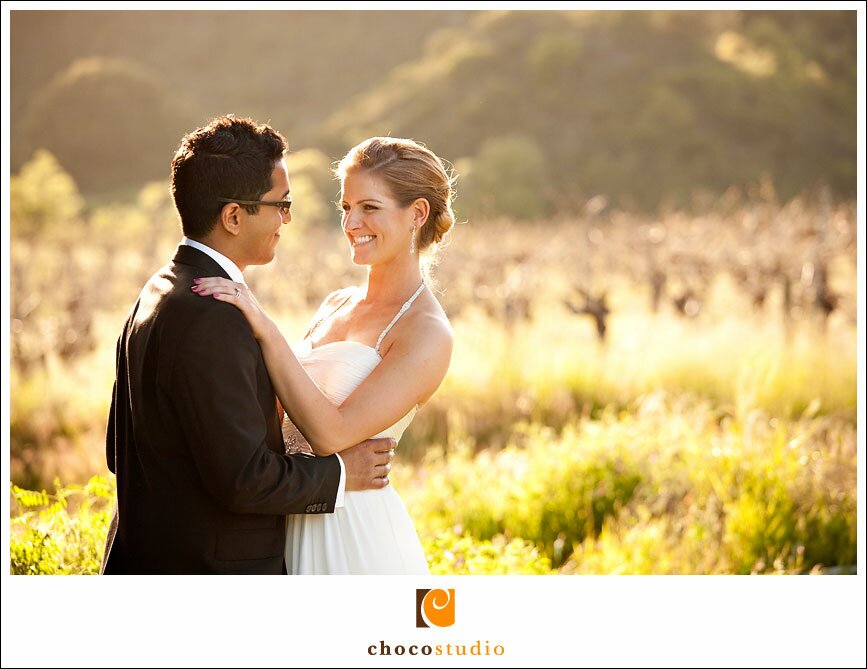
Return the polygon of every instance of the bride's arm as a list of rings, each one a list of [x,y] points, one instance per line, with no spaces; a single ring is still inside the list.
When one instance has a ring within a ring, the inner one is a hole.
[[[291,419],[307,438],[318,456],[338,452],[388,428],[409,412],[419,401],[432,395],[446,374],[451,351],[451,333],[431,327],[395,342],[384,359],[351,395],[338,408],[325,397],[300,364],[276,326],[271,325],[259,340],[272,382]]]
[[[448,368],[452,347],[452,334],[447,322],[425,314],[405,315],[409,325],[376,368],[338,408],[321,391],[300,363],[275,324],[267,315],[246,287],[227,279],[200,279],[196,292],[203,296],[212,295],[239,308],[248,320],[260,344],[269,374],[280,402],[293,422],[305,436],[317,455],[328,455],[348,448],[391,426],[410,411],[417,403],[430,397],[442,381]]]

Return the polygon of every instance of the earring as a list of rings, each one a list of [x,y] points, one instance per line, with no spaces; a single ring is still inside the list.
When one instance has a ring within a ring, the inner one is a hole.
[[[416,226],[413,226],[412,230],[411,241],[410,251],[411,255],[414,255],[416,251],[415,247],[416,237]]]

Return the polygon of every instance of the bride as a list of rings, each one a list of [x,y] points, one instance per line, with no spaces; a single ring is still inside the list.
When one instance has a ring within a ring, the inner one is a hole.
[[[317,456],[334,454],[374,435],[399,439],[419,408],[430,399],[448,371],[454,335],[442,307],[426,284],[423,256],[432,253],[455,221],[452,209],[453,180],[436,154],[412,140],[374,136],[351,149],[338,165],[337,174],[341,181],[342,228],[354,263],[369,267],[365,285],[337,290],[324,300],[302,342],[291,347],[245,285],[214,277],[197,280],[196,293],[234,304],[246,316],[261,347],[271,380],[287,415],[283,427],[288,449],[310,449]],[[415,528],[399,496],[391,486],[380,489],[345,493],[345,505],[332,513],[288,516],[286,566],[289,574],[429,574],[427,563]]]

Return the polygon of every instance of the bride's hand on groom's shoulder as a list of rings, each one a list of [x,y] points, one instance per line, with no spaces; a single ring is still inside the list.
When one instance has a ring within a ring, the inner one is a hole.
[[[261,340],[272,329],[274,325],[251,291],[245,284],[218,277],[196,278],[191,290],[201,297],[209,297],[231,304],[240,310],[248,321],[257,340]]]

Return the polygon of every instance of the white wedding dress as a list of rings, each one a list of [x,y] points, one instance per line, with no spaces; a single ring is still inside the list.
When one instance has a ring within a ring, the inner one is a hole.
[[[394,488],[390,485],[383,489],[345,492],[345,505],[328,514],[288,515],[285,560],[288,574],[429,574],[429,568],[418,536],[408,512]],[[381,361],[378,349],[385,335],[421,292],[421,287],[404,305],[387,328],[382,332],[375,348],[353,341],[335,341],[314,348],[308,338],[292,347],[300,362],[322,391],[338,407]],[[375,437],[391,437],[398,441],[416,413],[414,407],[408,414]],[[304,439],[287,417],[283,425],[284,440],[289,448]]]

